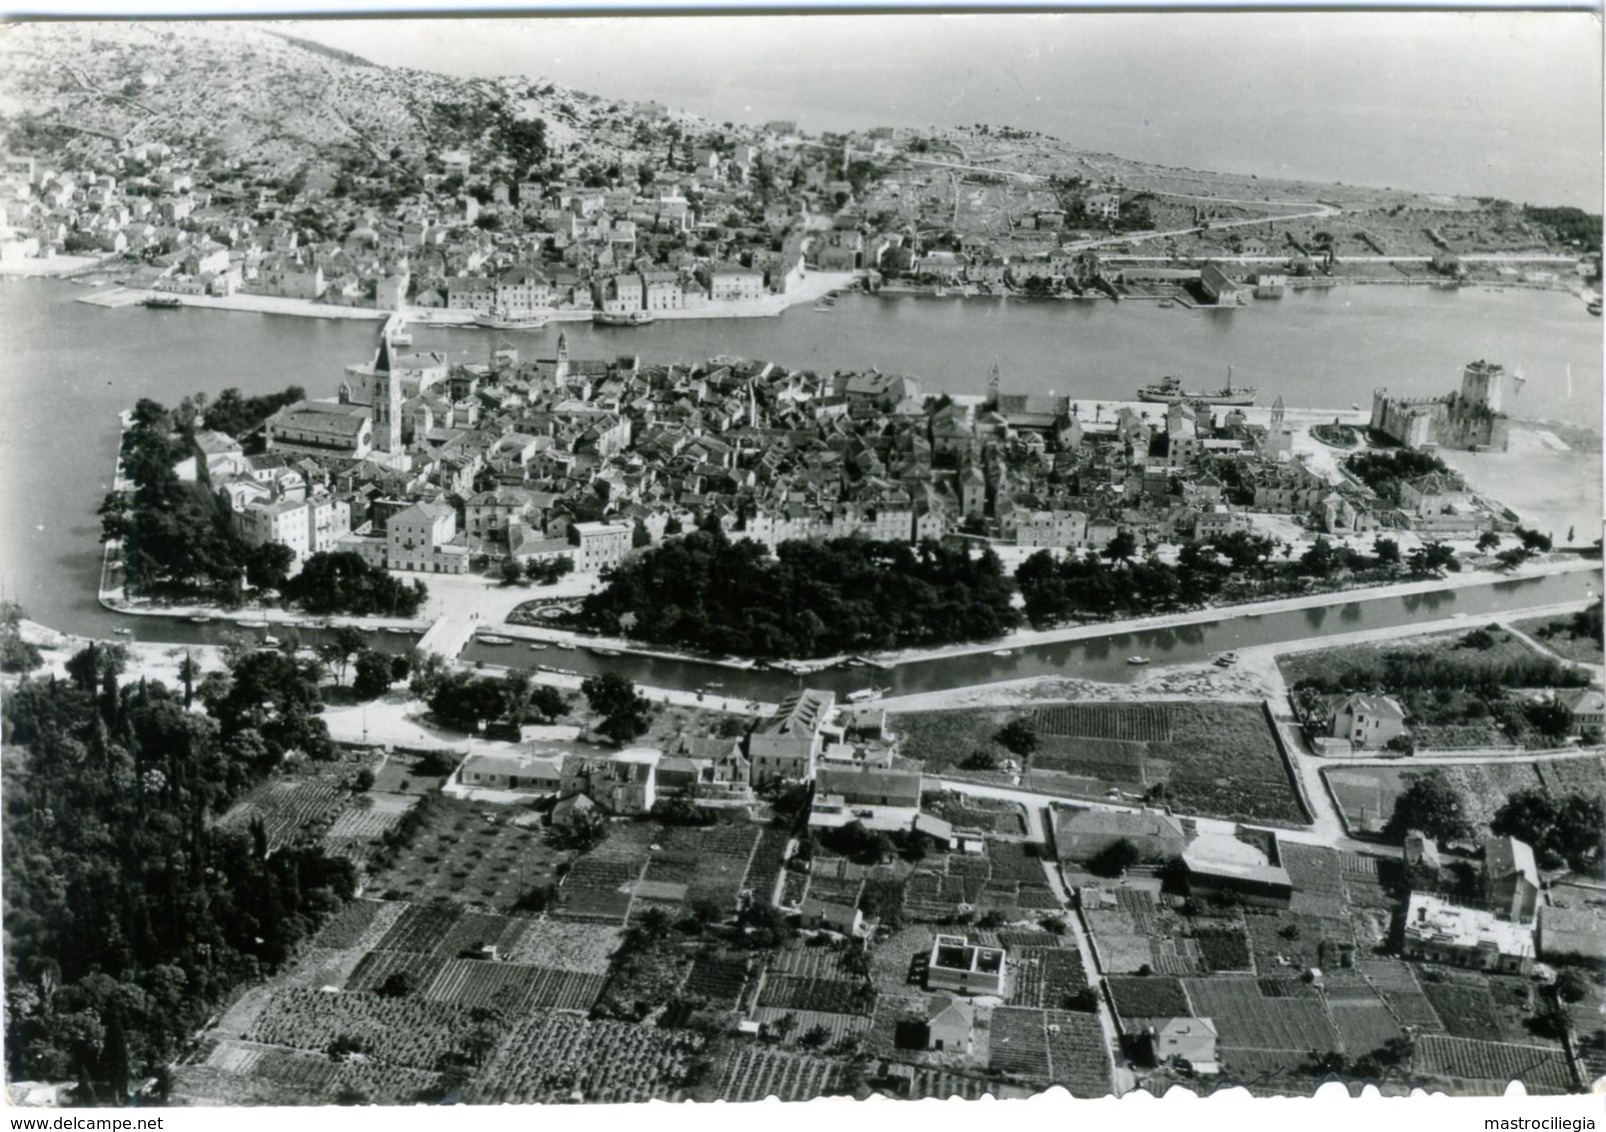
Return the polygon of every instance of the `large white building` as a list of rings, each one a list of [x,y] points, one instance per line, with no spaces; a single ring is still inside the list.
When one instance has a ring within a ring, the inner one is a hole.
[[[348,503],[324,495],[305,499],[284,498],[249,502],[235,515],[242,540],[252,548],[269,542],[289,546],[299,563],[311,555],[336,549],[336,544],[350,532],[350,512]]]
[[[572,529],[578,541],[574,558],[576,573],[598,573],[617,564],[630,552],[632,541],[632,528],[628,525],[597,522],[574,523]]]

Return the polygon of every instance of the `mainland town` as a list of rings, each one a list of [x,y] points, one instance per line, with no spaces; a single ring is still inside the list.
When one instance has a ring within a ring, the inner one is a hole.
[[[172,43],[161,26],[58,25],[11,47],[0,190],[0,272],[72,275],[96,317],[233,318],[212,310],[373,321],[371,343],[280,388],[214,389],[126,405],[102,500],[98,632],[68,632],[3,606],[7,1093],[14,1105],[460,1104],[1032,1095],[1057,1085],[1080,1097],[1244,1087],[1260,1096],[1309,1094],[1326,1081],[1482,1095],[1585,1093],[1606,1076],[1606,787],[1599,529],[1555,526],[1557,483],[1482,485],[1522,436],[1599,473],[1599,434],[1512,418],[1525,377],[1514,359],[1455,357],[1439,391],[1308,408],[1235,380],[1136,374],[1123,399],[1043,393],[1041,378],[995,362],[960,393],[930,389],[916,373],[805,368],[784,357],[655,357],[635,351],[650,322],[819,312],[900,292],[932,299],[1274,307],[1286,291],[1385,283],[1543,291],[1584,319],[1599,312],[1601,217],[1566,209],[1343,186],[1289,186],[1124,161],[1005,127],[814,134],[789,121],[739,127],[527,80],[472,82],[383,68],[272,30],[221,25]],[[243,152],[206,131],[250,94],[214,54],[279,69],[283,103],[331,136],[260,135]],[[413,345],[434,328],[481,335],[475,357]],[[608,357],[570,346],[583,323],[618,328]]]

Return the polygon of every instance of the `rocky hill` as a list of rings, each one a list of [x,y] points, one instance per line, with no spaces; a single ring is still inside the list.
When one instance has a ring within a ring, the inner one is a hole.
[[[632,137],[627,109],[539,78],[462,79],[416,70],[387,67],[279,32],[271,22],[18,23],[0,29],[0,110],[13,146],[86,148],[126,142],[160,141],[189,150],[249,159],[282,170],[359,151],[379,159],[398,147],[407,154],[484,145],[497,123],[544,119],[549,147],[593,159],[616,160],[628,152]]]

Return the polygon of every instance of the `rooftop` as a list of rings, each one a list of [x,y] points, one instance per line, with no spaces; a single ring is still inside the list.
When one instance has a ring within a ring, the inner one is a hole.
[[[1451,904],[1435,896],[1413,892],[1409,900],[1404,931],[1407,942],[1471,949],[1492,948],[1502,955],[1521,957],[1534,955],[1532,930],[1525,925],[1498,919],[1492,913]]]

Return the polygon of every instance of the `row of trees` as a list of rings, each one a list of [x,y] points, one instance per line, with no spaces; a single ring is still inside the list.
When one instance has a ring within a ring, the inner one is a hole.
[[[323,918],[354,893],[352,865],[309,845],[270,850],[260,822],[243,832],[220,829],[213,819],[262,778],[310,728],[306,715],[316,704],[316,682],[286,657],[260,652],[236,656],[232,668],[194,686],[193,665],[184,674],[184,692],[145,679],[119,687],[122,649],[91,646],[70,659],[67,679],[23,680],[5,704],[6,1054],[10,1079],[77,1080],[80,1101],[123,1104],[134,1082],[148,1075],[165,1082],[166,1068],[213,1005],[284,961]],[[205,714],[185,709],[197,693],[206,704]]]
[[[604,589],[585,598],[578,619],[587,627],[609,635],[624,632],[653,643],[689,646],[727,655],[805,657],[996,638],[1018,624],[1008,580],[991,550],[978,555],[927,541],[918,546],[860,538],[783,542],[772,558],[761,544],[746,540],[733,542],[719,530],[699,530],[652,548],[616,567]]]
[[[1228,588],[1293,583],[1302,577],[1329,577],[1341,571],[1389,571],[1403,565],[1397,542],[1380,537],[1371,556],[1319,536],[1298,559],[1273,560],[1276,543],[1268,537],[1240,531],[1182,545],[1174,565],[1151,553],[1141,558],[1137,536],[1122,530],[1103,549],[1060,557],[1045,548],[1024,561],[1014,575],[1024,601],[1027,617],[1036,628],[1049,626],[1073,618],[1149,613],[1207,602]],[[1453,551],[1439,543],[1416,548],[1403,564],[1413,574],[1428,575],[1443,569],[1459,569]]]

